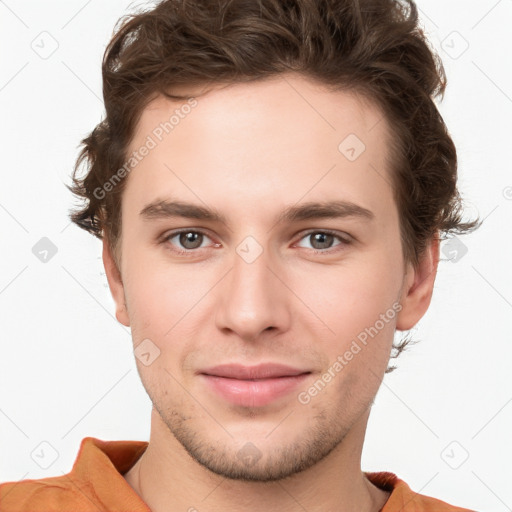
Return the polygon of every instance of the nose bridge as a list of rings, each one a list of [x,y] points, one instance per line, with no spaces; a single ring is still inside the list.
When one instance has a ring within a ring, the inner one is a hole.
[[[220,329],[229,329],[246,339],[255,339],[263,331],[271,327],[279,329],[285,329],[290,317],[285,287],[279,281],[270,269],[278,262],[272,262],[271,254],[253,237],[246,237],[234,250],[232,268],[223,285],[221,304],[217,313],[217,324]]]

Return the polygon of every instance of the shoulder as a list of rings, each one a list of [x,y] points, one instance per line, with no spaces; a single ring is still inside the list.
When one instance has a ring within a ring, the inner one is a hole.
[[[365,472],[366,477],[376,486],[381,489],[390,493],[389,498],[380,512],[476,512],[473,510],[455,506],[436,498],[421,494],[412,490],[406,482],[393,473],[385,471],[380,472]]]
[[[81,492],[80,487],[74,484],[67,474],[60,477],[54,477],[36,480],[24,480],[16,482],[7,482],[0,484],[0,508],[2,512],[32,512],[42,510],[46,512],[60,512],[64,510],[72,510],[77,512],[97,509],[96,504],[92,502]]]
[[[103,510],[141,510],[147,512],[147,508],[126,482],[122,475],[131,467],[147,446],[148,442],[136,441],[106,441],[87,436],[82,441],[72,469],[69,473],[51,477],[6,482],[0,484],[0,512],[85,512]]]

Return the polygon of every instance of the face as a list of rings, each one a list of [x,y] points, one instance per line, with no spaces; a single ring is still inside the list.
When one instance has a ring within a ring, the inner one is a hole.
[[[280,478],[312,466],[336,448],[368,411],[387,366],[395,329],[410,329],[427,309],[433,280],[414,272],[402,259],[398,212],[394,203],[388,161],[388,125],[377,108],[346,92],[331,92],[300,76],[285,75],[275,79],[214,89],[190,103],[157,98],[144,111],[129,149],[144,154],[129,174],[123,197],[120,276],[116,277],[109,251],[105,249],[105,263],[120,322],[131,326],[139,374],[162,424],[200,464],[225,477],[265,481]]]

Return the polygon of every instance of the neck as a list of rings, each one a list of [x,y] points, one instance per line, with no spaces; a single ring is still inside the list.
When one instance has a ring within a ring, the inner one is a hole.
[[[313,466],[284,479],[272,482],[251,482],[227,479],[212,472],[195,461],[169,431],[157,413],[153,408],[150,441],[146,450],[139,460],[123,477],[153,512],[166,512],[170,510],[180,510],[192,512],[226,512],[242,510],[249,512],[255,512],[263,510],[285,512],[318,512],[328,510],[343,512],[358,510],[362,512],[380,512],[390,494],[378,488],[369,481],[361,471],[360,461],[369,410],[358,420],[342,441],[329,455]]]

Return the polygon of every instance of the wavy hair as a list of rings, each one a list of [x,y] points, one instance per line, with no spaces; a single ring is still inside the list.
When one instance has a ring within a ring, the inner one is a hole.
[[[336,90],[354,91],[381,108],[393,134],[390,156],[393,192],[399,214],[402,250],[405,261],[417,266],[421,255],[433,237],[468,233],[482,224],[477,220],[462,222],[462,200],[457,188],[457,160],[456,149],[433,99],[444,96],[446,77],[442,63],[419,26],[417,8],[413,0],[164,0],[152,7],[121,18],[105,51],[102,64],[105,117],[82,142],[69,189],[83,203],[70,212],[71,221],[101,239],[106,235],[113,254],[117,254],[121,230],[121,199],[126,177],[105,194],[97,194],[125,163],[127,149],[143,110],[150,101],[161,94],[173,100],[187,98],[173,93],[173,87],[230,84],[263,79],[287,72],[295,72]],[[392,357],[397,357],[412,340],[406,338],[393,347]]]

